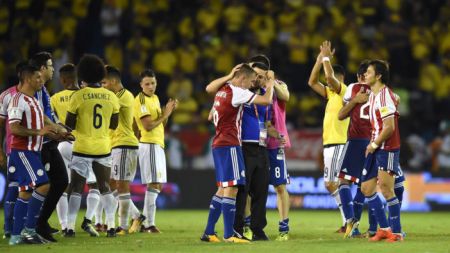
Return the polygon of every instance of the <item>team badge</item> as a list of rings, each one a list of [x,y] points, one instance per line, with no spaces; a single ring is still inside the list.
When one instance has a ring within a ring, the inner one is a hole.
[[[8,167],[10,168],[8,169],[9,173],[13,173],[17,170],[16,169],[14,166],[10,166],[12,167]]]
[[[44,171],[42,169],[38,169],[37,171],[37,175],[39,176],[43,176],[44,175]]]

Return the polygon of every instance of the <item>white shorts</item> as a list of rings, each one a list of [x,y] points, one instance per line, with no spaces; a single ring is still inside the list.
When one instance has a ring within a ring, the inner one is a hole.
[[[324,158],[324,181],[327,182],[338,182],[339,180],[338,176],[340,168],[340,164],[339,164],[341,160],[340,158],[345,145],[344,144],[340,144],[324,148],[323,152]]]
[[[64,161],[67,171],[69,182],[70,184],[71,169],[70,171],[69,165],[72,159],[72,156],[73,144],[69,142],[60,142],[58,145],[58,149]]]
[[[138,154],[138,149],[122,148],[113,148],[111,153],[112,159],[111,175],[111,179],[125,181],[133,181],[136,173],[137,162]]]
[[[110,168],[111,166],[111,156],[99,158],[83,157],[75,155],[73,155],[70,163],[69,166],[70,169],[74,170],[80,175],[86,178],[88,184],[94,183],[97,181],[95,177],[95,175],[93,171],[92,164],[94,162],[96,162],[102,165]]]
[[[167,183],[166,163],[164,149],[157,144],[139,143],[139,162],[141,173],[141,180],[143,184],[154,183]]]

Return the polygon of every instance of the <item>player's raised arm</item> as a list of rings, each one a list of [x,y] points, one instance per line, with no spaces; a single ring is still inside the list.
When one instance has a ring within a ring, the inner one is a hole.
[[[209,94],[215,94],[226,82],[231,80],[234,76],[235,72],[243,65],[241,64],[239,64],[235,66],[229,74],[220,78],[214,80],[207,85],[205,91]]]
[[[325,86],[321,83],[320,84],[319,78],[320,72],[322,65],[322,54],[320,53],[317,58],[312,70],[309,78],[308,85],[317,93],[321,96],[325,98],[327,97],[326,92]]]
[[[365,93],[363,88],[361,88],[355,97],[354,96],[351,100],[344,104],[344,105],[340,110],[338,115],[338,119],[341,120],[348,118],[353,108],[358,104],[362,104],[367,102],[369,97],[369,95],[366,91]],[[351,91],[351,89],[347,89],[347,92]]]
[[[287,86],[284,82],[280,81],[277,80],[274,85],[274,90],[275,94],[279,100],[281,100],[287,102],[289,101],[290,94]],[[271,70],[270,69],[267,73],[267,74],[269,77],[270,78],[275,79],[275,75],[273,71]]]
[[[331,64],[331,58],[333,57],[334,53],[334,48],[332,51],[331,46],[331,42],[329,41],[324,41],[320,47],[322,56],[323,56],[322,61],[326,78],[327,85],[328,85],[330,89],[339,94],[341,90],[341,84],[334,74],[333,68]]]
[[[275,80],[270,78],[268,78],[266,82],[266,92],[263,96],[259,95],[256,95],[255,99],[253,101],[254,104],[263,105],[268,105],[272,104],[273,99],[273,93],[275,82]]]

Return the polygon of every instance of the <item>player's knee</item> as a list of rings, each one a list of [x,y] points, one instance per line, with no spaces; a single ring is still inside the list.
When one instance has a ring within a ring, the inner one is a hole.
[[[395,194],[393,188],[388,185],[384,184],[380,184],[380,189],[385,199],[389,199],[393,197]]]
[[[41,195],[46,196],[50,188],[50,184],[46,183],[46,184],[41,185],[36,188],[36,192],[40,194]]]
[[[283,185],[279,185],[275,187],[276,193],[279,195],[281,195],[285,193],[286,191],[286,185],[282,184]]]
[[[116,185],[116,186],[118,193],[125,193],[129,192],[129,183],[126,181],[118,181]],[[111,189],[112,191],[112,188]]]
[[[105,181],[106,182],[97,183],[99,191],[101,192],[99,193],[103,193],[101,194],[109,192],[110,190],[109,182]]]
[[[332,193],[336,191],[337,189],[337,184],[334,182],[324,182],[325,184],[325,186],[328,191],[328,192]]]
[[[374,188],[372,186],[368,185],[362,185],[361,187],[361,191],[362,193],[365,197],[372,196],[375,192]]]

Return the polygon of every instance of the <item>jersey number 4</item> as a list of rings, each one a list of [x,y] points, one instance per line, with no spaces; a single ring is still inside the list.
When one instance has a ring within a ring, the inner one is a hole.
[[[102,108],[102,105],[98,104],[95,104],[93,108],[93,124],[94,128],[98,129],[101,128],[102,124],[102,116],[100,112],[98,110]]]

